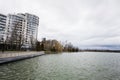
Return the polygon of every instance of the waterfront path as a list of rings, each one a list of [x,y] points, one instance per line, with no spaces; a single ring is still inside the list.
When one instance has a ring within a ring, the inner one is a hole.
[[[0,52],[0,64],[11,62],[20,60],[34,57],[44,55],[44,52],[43,51],[39,52],[33,51],[26,51],[22,52],[18,51],[6,51],[8,52],[3,52],[5,53]]]

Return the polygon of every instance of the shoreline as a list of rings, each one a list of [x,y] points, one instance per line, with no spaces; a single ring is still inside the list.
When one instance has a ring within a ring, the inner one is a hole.
[[[23,60],[36,57],[41,56],[46,54],[46,52],[44,51],[37,52],[35,51],[29,51],[23,52],[19,52],[15,51],[17,52],[14,52],[10,53],[12,52],[0,53],[0,55],[0,65],[3,64],[4,64],[17,61]],[[120,50],[81,50],[79,51],[77,52],[111,52],[120,53]],[[1,56],[1,55],[5,55],[3,56]],[[48,54],[50,54],[49,52]],[[54,54],[55,54],[55,53],[54,52]]]
[[[119,53],[120,51],[120,50],[81,50],[78,52],[112,52]]]
[[[32,54],[20,55],[12,57],[8,57],[0,58],[0,65],[3,64],[4,64],[17,61],[23,60],[36,57],[39,56],[45,55],[46,54],[42,51],[43,52],[36,52],[38,53],[34,52]],[[28,51],[27,53],[29,53]],[[3,54],[4,54],[4,53],[3,52]]]

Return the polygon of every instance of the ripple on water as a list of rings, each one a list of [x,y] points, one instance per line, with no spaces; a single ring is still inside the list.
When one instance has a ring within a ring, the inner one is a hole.
[[[82,53],[66,54],[67,53],[61,54],[56,54],[46,55],[38,57],[25,60],[20,61],[7,64],[0,66],[0,80],[120,80],[120,61],[120,54],[109,53],[105,54],[107,53],[88,53],[83,52],[85,53],[80,52]]]

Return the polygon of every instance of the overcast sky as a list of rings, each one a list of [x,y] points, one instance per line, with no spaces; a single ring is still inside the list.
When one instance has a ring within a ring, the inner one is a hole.
[[[85,45],[120,45],[120,0],[0,0],[0,13],[6,14],[11,13],[25,13],[25,12],[37,15],[40,19],[40,23],[38,33],[38,40],[41,40],[41,38],[45,37],[48,39],[56,39],[62,41],[67,41],[72,43],[76,46]]]

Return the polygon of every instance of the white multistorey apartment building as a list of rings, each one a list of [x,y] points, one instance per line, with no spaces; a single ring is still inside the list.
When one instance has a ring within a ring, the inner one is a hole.
[[[12,45],[16,47],[20,47],[26,49],[35,49],[36,45],[37,37],[37,32],[39,24],[39,17],[36,16],[28,13],[22,14],[23,13],[19,13],[17,14],[10,14],[7,16],[6,31],[7,34],[6,39],[6,45],[7,43],[10,47]]]
[[[6,32],[5,34],[6,30],[6,22],[7,16],[2,14],[0,14],[0,44],[4,44],[5,40]]]
[[[21,47],[26,48],[30,48],[34,49],[36,46],[37,37],[39,22],[39,17],[38,16],[27,13],[23,14],[19,13],[18,15],[20,15],[24,17],[25,21],[25,25],[23,31],[24,31],[23,35],[24,34],[23,46]]]
[[[23,31],[25,24],[25,22],[24,17],[17,15],[13,14],[9,14],[7,17],[7,23],[6,28],[7,32],[6,30],[7,35],[6,40],[6,44],[11,47],[12,44],[12,47],[17,47],[15,48],[20,47],[21,47],[21,46],[23,43]]]
[[[26,31],[26,38],[28,39],[25,39],[29,42],[27,43],[28,45],[31,44],[30,46],[33,48],[37,47],[36,46],[37,37],[38,31],[39,21],[39,17],[36,16],[31,14],[26,13],[25,16],[26,14],[26,18],[24,19],[28,20],[26,22],[26,28],[27,26],[25,33]]]

